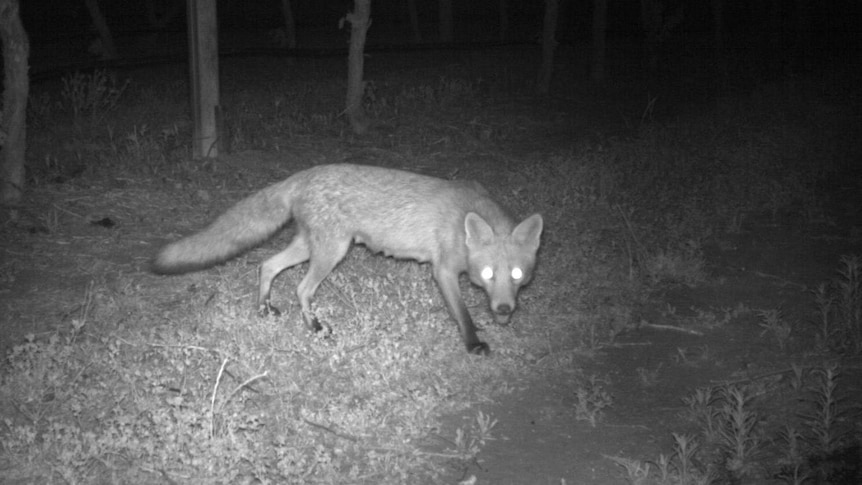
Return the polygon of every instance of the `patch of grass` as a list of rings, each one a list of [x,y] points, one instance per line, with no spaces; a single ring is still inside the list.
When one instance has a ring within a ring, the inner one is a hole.
[[[678,247],[674,249],[650,249],[642,243],[635,232],[632,222],[623,210],[617,206],[628,231],[626,238],[626,250],[629,260],[629,270],[630,278],[634,278],[637,270],[646,278],[647,282],[653,286],[663,283],[673,283],[684,284],[692,287],[707,280],[704,268],[705,264],[699,242],[692,240],[681,242],[669,237],[666,241]]]
[[[120,82],[114,74],[104,70],[96,70],[88,74],[76,72],[63,78],[63,88],[61,92],[62,105],[71,112],[75,124],[79,125],[85,122],[94,125],[102,122],[109,113],[117,108],[120,99],[129,85],[129,80]]]
[[[651,464],[647,462],[618,456],[605,456],[609,459],[622,468],[625,473],[624,477],[630,485],[643,485],[649,483],[648,481],[650,474]]]
[[[808,368],[799,366],[736,384],[698,389],[683,401],[687,408],[687,418],[699,428],[699,437],[674,433],[674,451],[669,455],[660,455],[655,461],[643,461],[622,457],[608,457],[623,468],[628,483],[665,484],[763,482],[773,479],[790,484],[815,483],[837,483],[858,473],[859,432],[846,425],[858,412],[841,397],[840,370],[835,364]],[[782,409],[779,420],[761,415],[759,410]],[[775,380],[783,374],[790,374],[790,380]],[[757,380],[768,381],[758,386]]]
[[[235,300],[248,280],[236,274],[244,269],[233,266],[224,279],[198,274],[183,278],[186,284],[207,283],[189,294],[188,310],[160,308],[164,324],[148,328],[112,329],[90,315],[122,308],[104,292],[89,292],[70,328],[41,337],[31,336],[9,354],[0,389],[5,416],[3,457],[18,478],[35,481],[93,482],[109,477],[122,482],[152,481],[162,476],[179,482],[191,479],[257,480],[263,483],[304,482],[400,483],[438,474],[451,459],[471,460],[491,437],[496,420],[480,411],[473,430],[456,433],[454,451],[440,452],[427,446],[425,436],[436,427],[441,413],[459,411],[517,363],[511,358],[476,359],[466,354],[447,315],[433,309],[437,302],[426,274],[417,280],[416,265],[383,260],[374,274],[352,274],[350,285],[340,286],[347,274],[338,271],[329,290],[321,290],[319,314],[334,324],[331,336],[309,335],[290,311],[285,321],[248,315],[250,310]],[[330,299],[335,287],[345,298]]]
[[[684,284],[688,286],[696,286],[706,280],[706,274],[704,268],[705,262],[696,243],[691,247],[676,251],[661,250],[651,255],[643,263],[644,272],[649,280],[654,284],[662,282],[674,282]]]
[[[660,454],[655,461],[642,461],[616,456],[606,456],[625,471],[624,479],[631,485],[646,485],[650,484],[667,485],[707,485],[714,482],[716,477],[711,468],[704,469],[699,465],[698,456],[701,447],[693,436],[683,434],[673,433],[674,445],[674,452],[669,455]]]

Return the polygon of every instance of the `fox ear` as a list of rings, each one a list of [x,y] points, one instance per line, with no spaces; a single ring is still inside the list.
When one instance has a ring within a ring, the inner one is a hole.
[[[534,214],[520,223],[519,225],[515,227],[512,233],[512,237],[517,244],[527,246],[534,252],[538,249],[540,242],[540,238],[543,228],[543,220],[540,214]]]
[[[466,244],[469,248],[490,244],[494,237],[493,230],[489,224],[480,216],[474,212],[470,212],[466,215],[464,223],[465,224]]]

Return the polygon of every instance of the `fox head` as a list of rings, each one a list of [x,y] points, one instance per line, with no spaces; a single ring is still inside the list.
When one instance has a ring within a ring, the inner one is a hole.
[[[466,246],[468,250],[468,273],[471,281],[485,290],[489,298],[490,307],[498,324],[507,324],[516,306],[517,295],[521,286],[529,282],[531,278],[543,227],[543,218],[538,214],[529,217],[516,226],[510,233],[496,234],[492,226],[478,214],[470,211],[465,218]]]

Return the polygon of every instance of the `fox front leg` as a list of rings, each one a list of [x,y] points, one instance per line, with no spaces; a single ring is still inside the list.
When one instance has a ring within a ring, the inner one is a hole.
[[[458,325],[462,340],[468,352],[472,354],[481,355],[488,355],[490,351],[489,345],[478,338],[475,326],[461,295],[459,286],[457,273],[438,268],[434,268],[434,276],[450,314]]]

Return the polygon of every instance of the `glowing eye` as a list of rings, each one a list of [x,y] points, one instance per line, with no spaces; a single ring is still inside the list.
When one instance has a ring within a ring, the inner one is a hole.
[[[494,273],[492,268],[490,267],[484,267],[481,272],[481,278],[485,280],[489,280],[493,277]]]
[[[512,269],[511,273],[511,277],[516,280],[520,280],[523,276],[523,272],[520,268],[516,267]]]

